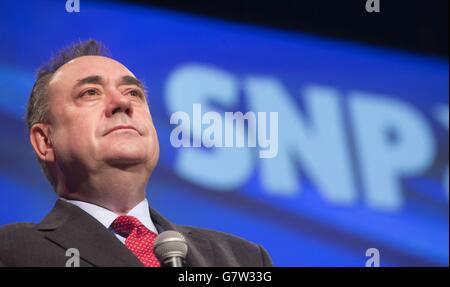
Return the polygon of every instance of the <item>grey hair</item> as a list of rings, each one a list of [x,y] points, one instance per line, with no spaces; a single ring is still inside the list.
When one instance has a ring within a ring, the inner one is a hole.
[[[76,42],[60,50],[45,64],[37,71],[37,77],[31,92],[28,103],[26,117],[26,121],[29,133],[31,130],[32,126],[38,123],[49,123],[51,116],[51,112],[49,107],[48,86],[50,80],[56,71],[62,66],[73,59],[83,56],[95,55],[96,56],[105,56],[110,57],[110,53],[102,43],[92,39]],[[45,161],[44,161],[37,157],[43,171],[50,183],[55,188],[56,186],[56,180],[50,171]]]

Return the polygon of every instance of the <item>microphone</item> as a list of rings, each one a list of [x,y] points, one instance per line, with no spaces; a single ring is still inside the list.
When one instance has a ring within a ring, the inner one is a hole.
[[[184,267],[185,263],[185,258],[187,254],[188,248],[187,242],[182,234],[178,232],[172,230],[168,230],[163,232],[157,236],[155,240],[153,249],[156,256],[161,263],[165,267]]]

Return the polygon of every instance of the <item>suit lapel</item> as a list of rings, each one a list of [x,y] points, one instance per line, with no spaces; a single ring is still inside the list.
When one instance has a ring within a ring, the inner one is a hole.
[[[123,244],[115,237],[115,235],[90,215],[76,206],[58,199],[53,209],[36,228],[45,233],[45,238],[66,250],[70,248],[77,248],[82,259],[95,266],[137,266],[142,267],[143,265],[135,255]],[[213,251],[209,240],[202,237],[195,233],[195,230],[173,224],[153,209],[150,209],[151,218],[160,233],[167,230],[174,230],[183,234],[186,239],[188,246],[188,253],[186,259],[187,266],[213,266]]]
[[[143,266],[141,262],[118,240],[112,232],[107,229],[94,218],[79,208],[62,200],[58,200],[54,208],[46,218],[37,226],[38,230],[45,232],[45,238],[67,250],[69,248],[78,248],[81,258],[95,266]]]
[[[187,242],[188,246],[188,253],[186,259],[186,265],[189,267],[199,267],[214,266],[214,262],[213,251],[209,240],[201,237],[194,232],[196,231],[190,228],[187,228],[173,224],[153,209],[150,209],[151,217],[159,233],[168,230],[174,230],[180,232],[185,238]]]

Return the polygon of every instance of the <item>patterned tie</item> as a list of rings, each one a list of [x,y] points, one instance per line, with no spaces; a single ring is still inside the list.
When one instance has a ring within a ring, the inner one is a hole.
[[[136,218],[132,216],[118,216],[111,225],[112,229],[118,234],[126,238],[125,243],[128,249],[130,249],[146,267],[160,267],[160,263],[156,257],[153,251],[153,247],[154,241],[157,236],[156,234],[148,229]]]

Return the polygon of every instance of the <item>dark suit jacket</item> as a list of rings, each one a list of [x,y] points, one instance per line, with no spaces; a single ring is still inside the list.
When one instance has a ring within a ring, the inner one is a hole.
[[[93,217],[78,207],[58,199],[53,209],[39,224],[25,223],[12,224],[0,228],[0,266],[59,266],[64,267],[69,257],[65,255],[68,248],[78,248],[80,256],[80,266],[144,266],[127,247],[117,239],[114,234]],[[158,231],[173,230],[180,232],[185,236],[189,247],[185,265],[192,267],[201,266],[272,266],[271,259],[263,247],[233,236],[224,233],[192,227],[180,226],[171,223],[154,210],[150,209],[151,217]]]

